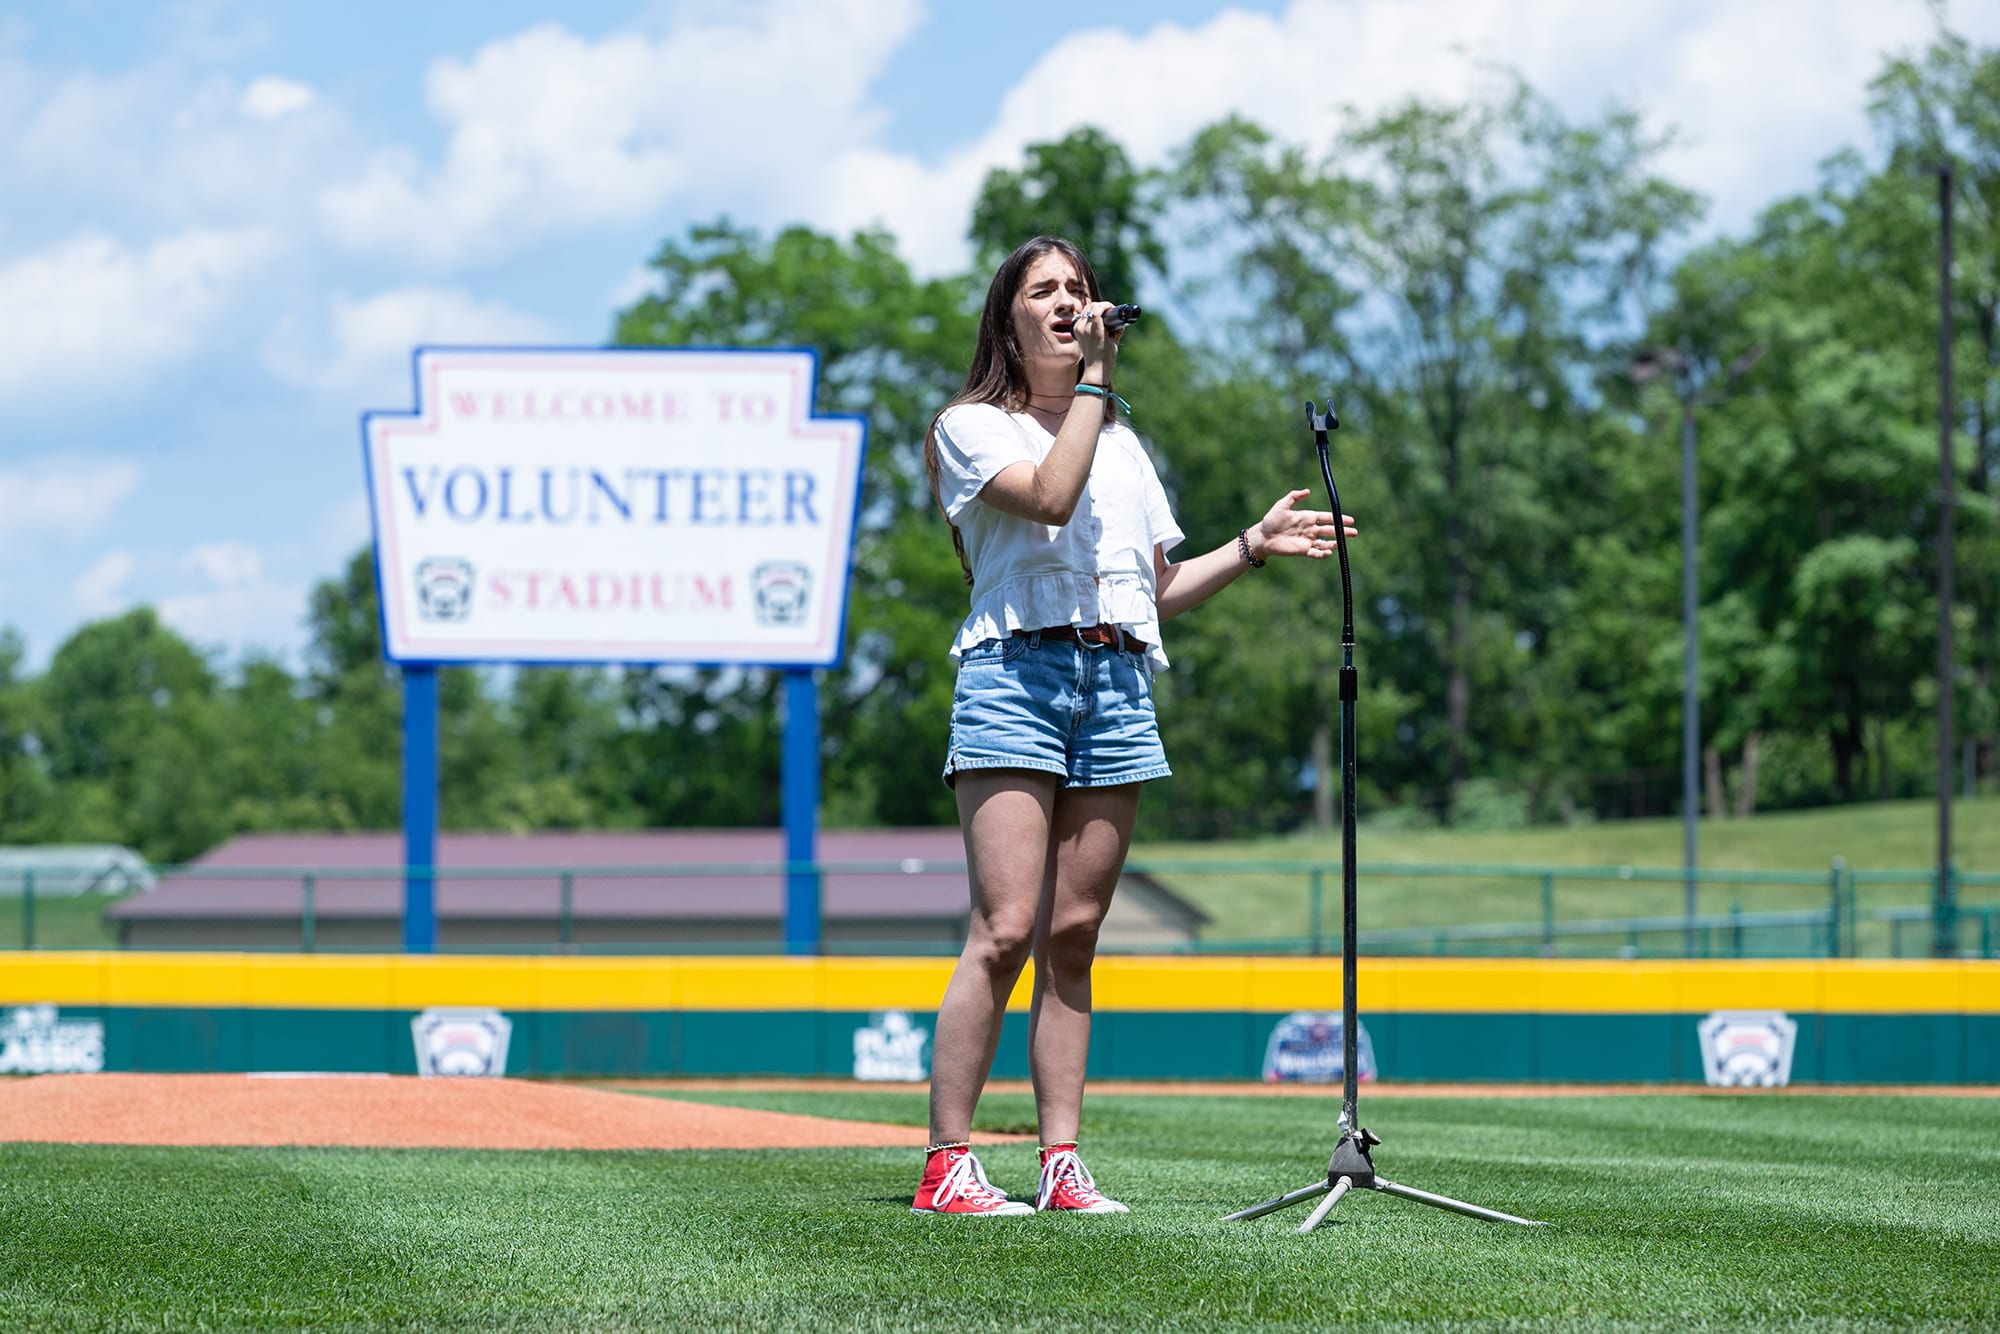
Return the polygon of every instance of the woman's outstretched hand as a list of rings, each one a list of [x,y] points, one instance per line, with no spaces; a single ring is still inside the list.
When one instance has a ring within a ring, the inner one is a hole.
[[[1331,512],[1295,509],[1296,504],[1311,494],[1308,489],[1293,490],[1277,501],[1262,519],[1254,533],[1253,548],[1260,559],[1276,556],[1301,556],[1320,559],[1336,554],[1339,529],[1335,527],[1336,517]],[[1359,534],[1353,517],[1342,514],[1339,520],[1349,538]]]

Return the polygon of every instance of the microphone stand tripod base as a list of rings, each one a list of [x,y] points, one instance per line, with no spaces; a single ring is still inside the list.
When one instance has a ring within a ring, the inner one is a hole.
[[[1365,1128],[1345,1134],[1330,1160],[1325,1180],[1225,1216],[1224,1221],[1246,1220],[1268,1214],[1307,1200],[1325,1196],[1298,1230],[1302,1235],[1315,1229],[1349,1190],[1356,1187],[1371,1189],[1426,1205],[1490,1221],[1538,1227],[1546,1224],[1387,1181],[1376,1174],[1368,1149],[1381,1141]]]

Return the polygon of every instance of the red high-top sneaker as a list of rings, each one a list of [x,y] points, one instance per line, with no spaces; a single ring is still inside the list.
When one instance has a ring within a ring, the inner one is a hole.
[[[1075,1142],[1047,1145],[1041,1150],[1042,1162],[1035,1206],[1037,1210],[1061,1210],[1091,1214],[1129,1213],[1127,1206],[1106,1197],[1096,1188],[1090,1173],[1081,1162]]]
[[[913,1213],[934,1213],[976,1216],[1019,1216],[1032,1214],[1034,1210],[1025,1203],[1008,1199],[1006,1193],[991,1186],[978,1159],[966,1144],[943,1145],[928,1152],[922,1180],[912,1206]]]

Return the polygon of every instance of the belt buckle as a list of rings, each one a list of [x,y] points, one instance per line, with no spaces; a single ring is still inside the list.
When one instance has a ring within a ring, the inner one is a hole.
[[[1115,630],[1110,631],[1103,625],[1078,626],[1078,636],[1082,642],[1103,647],[1110,647],[1116,645]]]

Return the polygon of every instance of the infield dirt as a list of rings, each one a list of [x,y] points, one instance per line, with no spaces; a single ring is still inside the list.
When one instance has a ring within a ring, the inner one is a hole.
[[[729,1149],[851,1147],[923,1147],[922,1128],[700,1104],[573,1085],[514,1079],[425,1079],[405,1076],[88,1074],[36,1076],[0,1081],[0,1141],[88,1144],[207,1146],[317,1146],[502,1149]],[[1025,1137],[977,1134],[977,1143],[1011,1142]]]

